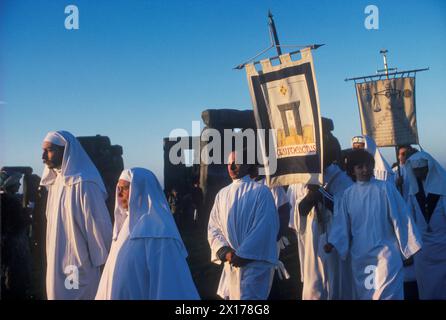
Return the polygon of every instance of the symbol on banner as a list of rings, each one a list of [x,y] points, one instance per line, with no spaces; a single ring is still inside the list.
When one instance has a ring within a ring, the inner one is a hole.
[[[281,85],[280,89],[280,93],[284,96],[285,96],[288,90],[287,89],[284,85]]]
[[[291,135],[290,129],[288,121],[286,114],[287,111],[293,111],[294,121],[297,136],[298,135],[303,135],[303,133],[301,119],[299,111],[300,101],[296,101],[298,102],[279,105],[277,107],[281,116],[282,122],[285,132],[285,136],[288,136],[287,137]]]

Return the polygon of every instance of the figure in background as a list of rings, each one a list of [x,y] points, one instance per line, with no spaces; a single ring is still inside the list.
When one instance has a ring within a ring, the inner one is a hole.
[[[423,246],[419,253],[414,258],[415,272],[417,281],[420,299],[446,299],[446,171],[431,155],[423,151],[414,154],[408,159],[406,164],[409,187],[409,204],[419,230],[422,236]]]
[[[403,258],[407,259],[416,253],[421,247],[421,237],[410,214],[409,209],[393,183],[373,179],[374,160],[373,156],[364,150],[355,150],[347,156],[347,173],[351,176],[355,183],[345,191],[340,202],[333,220],[332,229],[324,249],[329,253],[335,248],[343,260],[350,254],[352,271],[354,282],[356,298],[361,300],[404,299],[404,283]]]

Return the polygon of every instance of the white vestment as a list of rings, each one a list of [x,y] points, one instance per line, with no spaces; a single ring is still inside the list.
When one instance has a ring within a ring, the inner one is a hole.
[[[235,250],[235,254],[242,258],[255,260],[240,268],[232,267],[228,262],[224,262],[224,268],[220,280],[217,294],[225,299],[238,300],[246,300],[250,299],[263,300],[268,298],[272,273],[277,261],[277,249],[276,240],[279,229],[279,221],[276,208],[270,190],[266,187],[250,180],[249,175],[235,181],[218,192],[210,216],[208,228],[208,239],[211,249],[211,261],[218,263],[217,251],[225,245]]]
[[[307,216],[300,215],[299,210],[299,204],[307,194],[308,190],[305,184],[290,185],[288,192],[291,197],[294,197],[293,205],[294,211],[292,211],[298,241],[301,277],[303,283],[302,300],[309,300],[342,299],[348,299],[352,298],[351,280],[350,273],[342,273],[348,269],[345,262],[341,261],[335,251],[327,255],[323,249],[327,241],[328,234],[331,230],[332,218],[332,212],[326,208],[320,205],[311,209]],[[326,190],[333,196],[333,203],[338,202],[344,191],[352,184],[352,180],[336,165],[331,165],[326,168],[324,177]]]
[[[325,169],[324,178],[325,189],[333,196],[333,203],[334,207],[332,213],[326,208],[327,228],[327,234],[324,238],[323,245],[319,246],[321,256],[325,257],[326,263],[323,264],[327,280],[328,298],[330,300],[338,300],[342,299],[346,300],[350,300],[354,299],[354,291],[353,280],[351,270],[351,261],[349,256],[344,260],[340,258],[336,250],[333,250],[329,255],[323,250],[323,246],[326,244],[328,236],[332,231],[333,216],[337,214],[335,209],[338,203],[341,201],[344,191],[354,183],[351,178],[335,164],[332,164]]]
[[[67,132],[62,131],[52,133],[65,142],[65,149],[60,170],[45,168],[41,182],[48,190],[48,196],[46,212],[47,222],[46,247],[47,265],[46,282],[47,298],[51,300],[56,299],[93,299],[95,295],[101,274],[100,267],[106,262],[112,235],[112,228],[109,214],[105,204],[106,192],[101,178],[97,170],[75,137]]]
[[[272,194],[276,208],[278,209],[282,206],[289,202],[288,198],[284,189],[282,186],[269,187],[266,183],[266,179],[264,178],[256,182],[268,187],[270,190]]]
[[[346,190],[337,208],[338,212],[334,217],[332,228],[328,241],[333,244],[341,257],[346,258],[349,252],[351,255],[353,279],[355,284],[356,298],[365,300],[390,299],[404,299],[404,284],[403,260],[408,258],[417,252],[421,246],[421,238],[412,218],[408,207],[395,187],[393,183],[373,179],[368,182],[358,182]]]
[[[401,190],[399,190],[402,195],[403,199],[407,202],[409,201],[409,187],[410,185],[408,179],[407,171],[407,167],[404,165],[400,165],[400,169],[398,173],[398,167],[394,167],[393,169],[395,181],[396,182],[399,177],[402,177],[403,184],[402,185]],[[404,266],[404,276],[405,282],[412,282],[416,281],[415,270],[415,268],[414,263],[410,265]]]
[[[414,257],[415,273],[417,281],[420,299],[446,299],[446,172],[434,158],[425,152],[421,151],[416,153],[410,157],[406,163],[410,188],[409,189],[409,203],[417,225],[422,235],[423,246],[419,253]],[[426,194],[436,194],[440,196],[428,224],[421,210],[416,195],[419,191],[416,179],[412,171],[411,162],[420,159],[427,159],[429,171],[423,186]]]
[[[398,173],[398,167],[393,168],[395,183],[399,177],[401,177],[403,182],[402,187],[402,196],[405,201],[408,201],[409,195],[409,185],[410,185],[408,180],[407,169],[406,165],[402,165],[400,164],[399,168],[400,168]]]
[[[127,176],[131,177],[129,194],[129,209],[127,213],[121,206],[117,197],[115,209],[115,222],[112,247],[97,291],[96,300],[187,300],[200,299],[192,278],[186,259],[187,253],[159,183],[153,173],[148,170],[140,168],[134,168],[126,171]]]

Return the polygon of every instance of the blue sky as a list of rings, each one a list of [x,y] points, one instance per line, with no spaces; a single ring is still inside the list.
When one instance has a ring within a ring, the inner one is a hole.
[[[446,90],[446,2],[441,0],[419,1],[332,0],[318,1],[302,0],[296,1],[237,0],[178,1],[126,0],[111,1],[91,0],[1,0],[0,8],[0,165],[31,165],[39,175],[43,168],[41,161],[41,142],[47,131],[63,129],[78,135],[108,135],[113,143],[123,145],[125,167],[140,166],[151,168],[162,181],[163,161],[162,140],[173,128],[183,128],[191,132],[191,120],[201,120],[201,111],[208,108],[252,109],[245,72],[231,69],[269,45],[267,10],[272,9],[282,44],[325,43],[323,47],[313,53],[322,114],[335,121],[335,134],[343,147],[347,147],[352,136],[360,133],[359,115],[353,82],[343,82],[346,77],[372,74],[382,67],[381,48],[388,48],[389,65],[400,70],[430,67],[430,71],[418,74],[416,88],[418,126],[421,145],[446,166],[445,132],[446,110],[443,95]],[[364,27],[365,7],[371,3],[379,8],[379,30],[368,30]],[[79,30],[66,30],[64,8],[72,3],[79,8]],[[394,150],[383,151],[390,161],[394,162]]]

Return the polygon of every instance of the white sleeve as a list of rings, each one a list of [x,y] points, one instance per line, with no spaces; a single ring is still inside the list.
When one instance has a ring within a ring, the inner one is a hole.
[[[110,248],[112,237],[112,229],[111,220],[101,191],[95,183],[84,182],[79,184],[80,186],[78,190],[80,198],[80,202],[82,214],[81,228],[86,238],[91,264],[97,267],[105,264]]]
[[[214,203],[213,207],[210,214],[208,228],[208,240],[211,250],[211,262],[220,263],[220,261],[217,256],[217,251],[224,246],[230,246],[223,233],[222,228],[222,223],[228,223],[225,221],[221,221],[219,211],[219,194],[217,194]]]
[[[348,214],[346,193],[344,193],[343,197],[334,203],[334,207],[333,218],[330,230],[328,236],[328,242],[332,244],[336,249],[343,260],[346,260],[350,246],[350,242],[351,228],[350,220]]]
[[[401,252],[406,259],[416,253],[421,247],[421,236],[410,212],[410,208],[409,208],[400,194],[392,183],[385,183],[385,187],[389,217],[392,223],[398,242]]]

